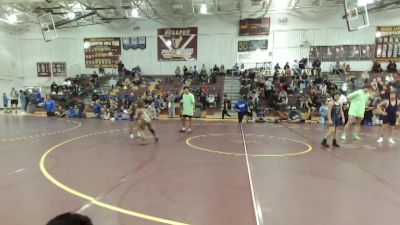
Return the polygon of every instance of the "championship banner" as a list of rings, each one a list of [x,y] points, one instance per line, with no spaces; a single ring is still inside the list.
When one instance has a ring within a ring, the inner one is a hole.
[[[198,27],[191,27],[187,28],[174,28],[158,29],[158,61],[193,61],[197,60],[197,51],[198,31]]]
[[[122,38],[123,48],[124,50],[128,50],[132,49],[135,50],[140,49],[142,50],[146,49],[146,37],[144,36],[140,37],[128,37]]]
[[[312,62],[318,58],[322,61],[330,62],[341,61],[365,61],[373,59],[373,51],[374,45],[342,45],[338,46],[310,46],[309,59]]]
[[[375,50],[375,60],[381,62],[397,61],[398,63],[400,60],[400,26],[384,26],[380,27],[377,27],[376,49]]]
[[[37,71],[38,77],[51,77],[51,70],[50,66],[51,66],[50,62],[38,62],[37,65]]]
[[[66,76],[67,74],[66,67],[66,63],[64,62],[53,62],[52,65],[52,71],[53,77]]]
[[[259,50],[267,50],[268,48],[268,40],[250,40],[248,41],[239,41],[238,44],[238,52],[249,52]]]
[[[84,40],[85,58],[85,62],[86,68],[117,68],[120,59],[121,53],[121,38],[85,38]]]

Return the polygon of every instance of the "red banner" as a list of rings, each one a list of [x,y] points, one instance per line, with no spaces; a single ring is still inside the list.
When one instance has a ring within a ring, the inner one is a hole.
[[[198,31],[198,27],[191,27],[187,28],[174,28],[158,29],[158,61],[193,61],[197,60],[197,51]]]

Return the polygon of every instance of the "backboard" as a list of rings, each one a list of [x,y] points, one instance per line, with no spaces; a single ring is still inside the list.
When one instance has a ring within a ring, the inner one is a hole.
[[[369,26],[369,19],[368,12],[366,4],[359,4],[359,0],[344,0],[344,2],[345,14],[344,19],[346,19],[348,28],[349,31],[353,31],[361,29]]]
[[[49,14],[44,14],[39,16],[38,18],[41,29],[43,36],[45,42],[48,42],[58,37],[57,31],[55,26],[52,14],[48,13]]]

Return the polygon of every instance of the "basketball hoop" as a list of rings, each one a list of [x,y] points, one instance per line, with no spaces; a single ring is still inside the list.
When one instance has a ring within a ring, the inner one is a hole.
[[[51,13],[47,13],[49,14],[45,14],[41,15],[38,17],[39,23],[41,27],[42,34],[45,42],[48,42],[58,37],[58,36],[55,24]]]
[[[349,31],[353,31],[365,28],[369,26],[369,19],[368,12],[366,4],[359,5],[358,0],[344,0],[345,15],[342,18],[346,20],[348,28]]]

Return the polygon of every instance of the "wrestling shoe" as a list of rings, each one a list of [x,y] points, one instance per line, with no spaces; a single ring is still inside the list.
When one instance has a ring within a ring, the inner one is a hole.
[[[354,134],[356,135],[353,135],[353,139],[356,140],[362,140],[362,138],[358,135]]]
[[[377,141],[377,143],[382,143],[384,139],[382,138],[384,137],[380,137]]]

